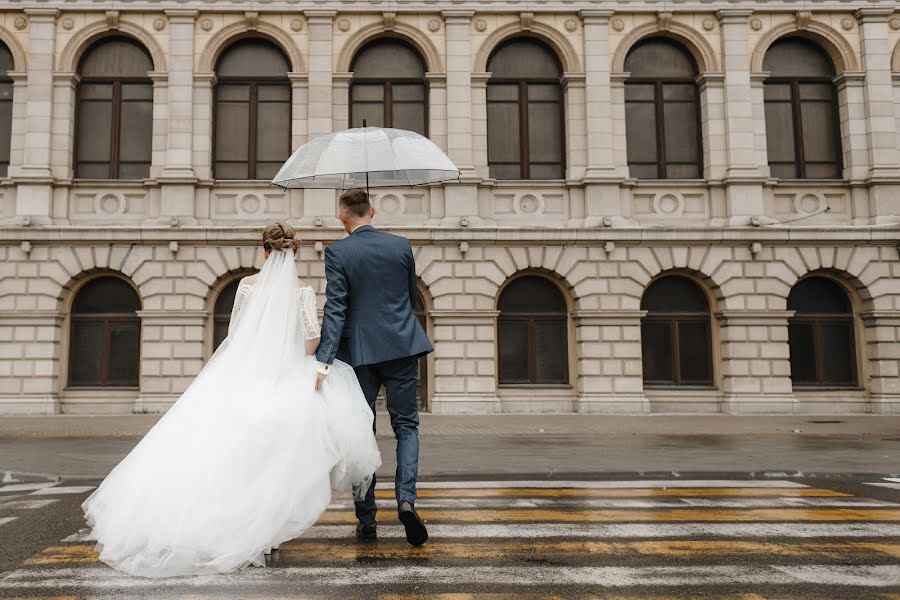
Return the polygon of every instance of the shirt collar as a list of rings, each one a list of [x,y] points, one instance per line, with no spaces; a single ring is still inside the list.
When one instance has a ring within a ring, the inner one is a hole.
[[[350,235],[367,228],[371,229],[374,227],[370,224],[360,224],[362,225],[357,225],[354,229],[350,231]]]

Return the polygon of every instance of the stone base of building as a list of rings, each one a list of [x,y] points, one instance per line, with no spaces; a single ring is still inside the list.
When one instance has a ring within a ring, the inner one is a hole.
[[[0,395],[0,415],[53,415],[60,414],[60,404],[58,398],[52,395],[29,396],[17,395]]]

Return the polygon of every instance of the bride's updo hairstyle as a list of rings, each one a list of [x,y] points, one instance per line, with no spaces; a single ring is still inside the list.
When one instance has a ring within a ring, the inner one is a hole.
[[[268,251],[279,250],[290,250],[296,253],[300,241],[296,239],[295,231],[291,226],[281,222],[278,222],[271,225],[267,226],[263,232],[262,238],[263,248]]]

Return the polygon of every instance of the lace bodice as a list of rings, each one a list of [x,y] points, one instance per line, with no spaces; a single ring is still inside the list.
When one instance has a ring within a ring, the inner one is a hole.
[[[296,293],[300,294],[300,302],[301,312],[300,325],[305,339],[310,340],[320,338],[321,330],[318,318],[315,292],[311,286],[296,289]],[[229,334],[232,332],[240,318],[241,310],[254,289],[254,284],[246,283],[242,280],[239,285],[236,293],[229,325]]]

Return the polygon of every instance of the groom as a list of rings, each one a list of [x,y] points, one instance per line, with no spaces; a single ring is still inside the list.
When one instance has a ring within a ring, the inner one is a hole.
[[[388,411],[397,442],[397,464],[395,487],[399,518],[405,528],[408,541],[416,547],[428,540],[427,528],[415,510],[419,422],[416,392],[419,357],[434,350],[414,313],[417,297],[417,290],[414,257],[408,239],[376,230],[370,223],[375,213],[367,193],[361,189],[350,189],[339,198],[339,218],[350,236],[325,247],[324,259],[327,284],[321,340],[316,356],[318,363],[316,390],[320,388],[336,357],[353,366],[366,399],[373,410],[379,389],[384,384]],[[359,541],[377,540],[375,476],[364,500],[356,503],[357,526],[356,535]]]

